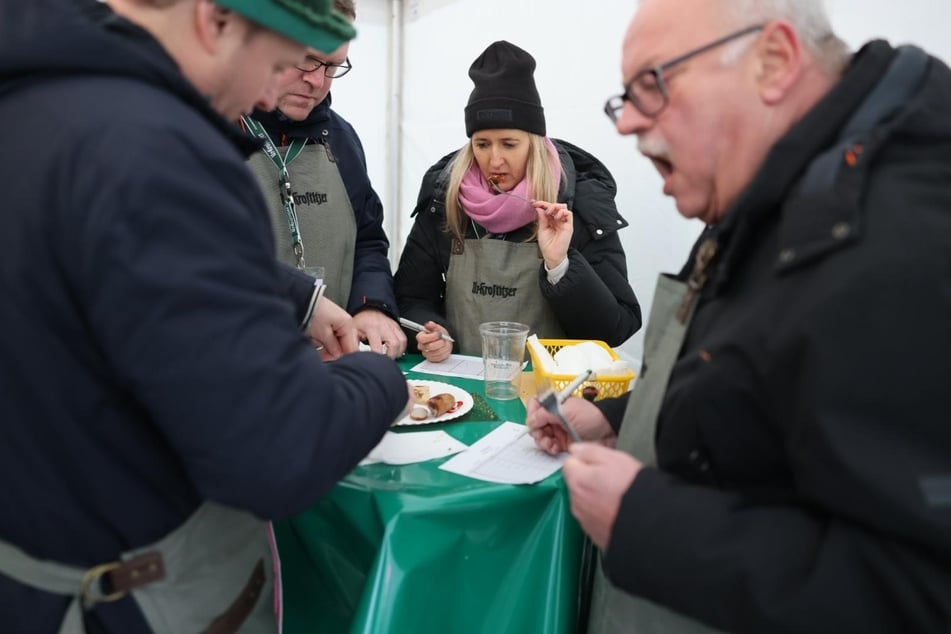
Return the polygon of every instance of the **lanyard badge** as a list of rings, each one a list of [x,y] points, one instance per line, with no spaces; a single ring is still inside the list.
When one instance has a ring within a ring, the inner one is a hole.
[[[301,239],[297,212],[287,166],[300,155],[306,144],[306,139],[294,139],[283,158],[279,151],[262,125],[250,117],[244,116],[242,120],[247,128],[264,143],[264,152],[278,170],[279,178],[279,190],[282,206],[292,242],[297,268],[301,270],[305,269],[304,249]]]

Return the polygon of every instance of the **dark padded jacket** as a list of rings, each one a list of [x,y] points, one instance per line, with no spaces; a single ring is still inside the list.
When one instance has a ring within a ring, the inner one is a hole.
[[[642,470],[624,497],[604,562],[610,578],[619,586],[731,632],[862,633],[947,632],[951,629],[951,428],[947,399],[951,360],[951,70],[931,57],[923,81],[899,110],[834,154],[833,176],[829,185],[815,190],[800,178],[816,156],[835,146],[846,121],[883,76],[896,51],[880,40],[864,47],[833,91],[774,146],[755,178],[718,227],[705,233],[720,243],[714,277],[704,290],[663,402],[657,438],[658,469]]]

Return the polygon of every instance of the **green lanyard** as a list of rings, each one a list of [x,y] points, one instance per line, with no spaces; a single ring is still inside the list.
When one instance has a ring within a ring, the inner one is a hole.
[[[297,267],[302,270],[305,266],[304,251],[300,235],[298,218],[287,167],[290,163],[300,155],[306,144],[306,139],[294,139],[282,159],[277,148],[262,125],[250,117],[243,115],[242,120],[249,130],[258,138],[264,142],[264,152],[276,167],[279,174],[279,186],[282,205],[287,222],[293,244],[293,250],[297,260]]]

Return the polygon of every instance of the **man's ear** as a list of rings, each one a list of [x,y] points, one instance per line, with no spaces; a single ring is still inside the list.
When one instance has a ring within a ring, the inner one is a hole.
[[[210,53],[216,52],[220,40],[226,29],[234,27],[229,23],[233,22],[233,15],[231,11],[220,6],[211,0],[196,0],[194,10],[194,16],[195,28],[198,42],[203,49]]]
[[[802,45],[793,27],[786,21],[775,21],[767,25],[756,44],[757,81],[760,97],[765,105],[775,105],[784,99],[800,77],[803,67],[803,54]]]

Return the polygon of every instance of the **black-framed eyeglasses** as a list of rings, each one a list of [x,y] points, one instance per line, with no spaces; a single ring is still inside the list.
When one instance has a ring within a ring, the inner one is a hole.
[[[328,78],[338,78],[346,74],[353,68],[348,56],[342,64],[334,64],[320,60],[312,56],[307,55],[303,63],[297,66],[298,70],[306,72],[314,72],[322,68],[324,69],[324,76]]]
[[[624,92],[609,98],[604,105],[604,111],[613,123],[617,123],[625,102],[629,101],[640,113],[647,117],[656,117],[668,104],[668,91],[663,75],[672,68],[694,57],[728,43],[739,38],[764,29],[766,24],[759,24],[739,30],[686,53],[660,65],[639,71],[624,88]]]

